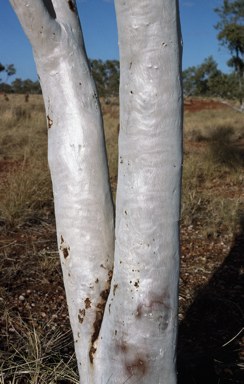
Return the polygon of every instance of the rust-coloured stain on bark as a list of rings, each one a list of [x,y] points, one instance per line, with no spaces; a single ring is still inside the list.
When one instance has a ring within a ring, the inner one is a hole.
[[[128,372],[131,377],[134,376],[138,378],[138,379],[147,373],[147,366],[146,362],[147,362],[150,356],[140,353],[139,354],[137,350],[133,345],[122,342],[120,343],[116,343],[115,348],[115,353],[122,353],[124,356],[124,367],[128,375]],[[117,334],[117,330],[116,333],[114,334]]]
[[[73,12],[76,12],[76,8],[72,1],[70,0],[68,2],[70,10]]]
[[[156,294],[152,292],[148,292],[148,296],[146,300],[138,305],[137,310],[137,314],[135,315],[140,318],[141,316],[150,312],[154,312],[159,310],[162,305],[166,308],[164,309],[170,310],[172,313],[172,309],[169,306],[168,301],[169,303],[169,295],[167,291],[167,289],[163,294],[159,295]]]
[[[85,309],[79,309],[78,319],[81,324],[82,324],[85,316]]]
[[[92,347],[91,348],[89,352],[89,356],[91,364],[93,363],[93,358],[94,360],[93,355],[95,354],[96,350],[96,348]]]
[[[102,298],[102,303],[97,303],[96,306],[97,309],[96,314],[95,320],[93,324],[93,333],[91,337],[91,345],[90,349],[89,354],[90,363],[93,364],[94,356],[96,349],[94,346],[95,341],[98,339],[102,323],[104,312],[105,307],[110,290],[111,285],[111,281],[113,273],[112,269],[108,273],[108,277],[109,277],[107,281],[108,285],[108,288],[104,290],[100,293],[100,297]]]
[[[48,127],[50,130],[51,126],[52,128],[53,122],[50,118],[49,115],[47,115]]]
[[[115,284],[113,288],[113,296],[115,296],[115,293],[118,287],[118,284]]]
[[[85,307],[86,309],[91,308],[91,302],[89,298],[86,298],[85,303]]]
[[[68,248],[63,246],[62,244],[64,243],[64,240],[61,234],[61,242],[60,249],[63,253],[64,258],[66,259],[69,255]]]
[[[138,358],[137,360],[133,361],[130,365],[126,365],[126,368],[129,374],[135,376],[141,375],[141,374],[145,375],[146,371],[146,364],[142,359]]]
[[[100,294],[101,298],[106,301],[107,301],[107,300],[109,293],[110,290],[109,289],[102,291]]]
[[[65,248],[61,251],[63,251],[64,258],[67,258],[69,254],[67,248]]]
[[[94,344],[97,339],[98,338],[102,322],[105,303],[104,304],[101,309],[101,310],[96,311],[96,316],[95,321],[93,324],[93,332],[91,340],[91,347],[89,353],[90,362],[92,365],[94,357],[93,356],[96,351],[96,348],[94,348]],[[97,305],[98,307],[98,304]]]

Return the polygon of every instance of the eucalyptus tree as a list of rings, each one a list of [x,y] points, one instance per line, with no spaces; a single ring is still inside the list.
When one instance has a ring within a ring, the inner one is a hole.
[[[232,57],[227,64],[235,70],[238,76],[239,84],[239,100],[242,105],[244,94],[242,90],[242,79],[244,71],[244,4],[243,0],[224,0],[221,8],[216,8],[215,11],[219,15],[220,21],[214,26],[219,32],[217,37],[221,44],[222,45],[228,48],[232,56]]]
[[[92,70],[92,73],[96,83],[98,90],[100,96],[110,97],[119,94],[119,79],[120,75],[119,66],[119,60],[107,60],[104,62],[101,60],[95,60],[89,59],[90,66]]]
[[[208,95],[212,95],[216,92],[213,88],[213,83],[220,79],[222,74],[220,70],[217,69],[217,62],[214,60],[212,55],[202,61],[204,62],[201,65],[189,67],[183,71],[182,76],[183,74],[183,81],[184,97],[188,97],[190,95],[200,95],[204,96]]]
[[[101,112],[96,86],[89,67],[75,1],[71,0],[9,0],[13,7],[32,46],[45,102],[48,131],[48,155],[54,193],[58,243],[81,382],[85,384],[127,383],[176,384],[176,350],[180,248],[179,243],[180,195],[182,164],[182,103],[181,58],[182,44],[179,17],[178,0],[115,0],[119,37],[121,74],[120,87],[120,109],[119,165],[115,228]]]

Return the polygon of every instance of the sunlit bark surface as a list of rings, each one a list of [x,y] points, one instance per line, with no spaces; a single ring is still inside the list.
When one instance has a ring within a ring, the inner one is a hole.
[[[34,57],[45,103],[48,131],[48,159],[52,177],[57,228],[57,236],[71,323],[74,336],[76,354],[82,383],[90,383],[90,369],[92,365],[94,349],[93,345],[98,335],[109,290],[113,267],[114,241],[114,216],[110,188],[101,111],[96,87],[89,67],[79,20],[74,1],[58,0],[49,1],[35,0],[10,0],[12,5],[33,48]]]
[[[180,196],[182,161],[182,126],[181,35],[179,19],[178,0],[115,0],[119,37],[121,74],[120,93],[120,108],[119,167],[116,216],[115,261],[114,257],[114,221],[101,112],[97,91],[88,63],[76,6],[75,0],[9,0],[13,7],[32,46],[45,102],[49,145],[48,154],[54,193],[58,243],[80,376],[81,384],[136,384],[176,384],[176,355],[179,263],[180,259],[179,240]]]
[[[180,259],[179,230],[180,218],[180,198],[182,163],[182,95],[181,72],[181,52],[182,48],[178,6],[178,0],[115,0],[119,37],[121,81],[120,86],[120,125],[119,148],[119,168],[116,207],[116,232],[114,272],[110,294],[100,335],[98,348],[95,362],[97,383],[120,383],[171,384],[176,383],[176,354],[178,299],[178,282]]]

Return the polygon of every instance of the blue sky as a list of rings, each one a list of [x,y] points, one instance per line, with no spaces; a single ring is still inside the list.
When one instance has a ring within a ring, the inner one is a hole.
[[[214,12],[214,8],[219,7],[223,4],[223,0],[180,0],[180,6],[181,22],[184,46],[183,61],[183,70],[190,66],[201,64],[206,57],[212,55],[217,62],[219,68],[224,72],[229,72],[230,70],[226,63],[230,56],[228,50],[222,47],[220,48],[217,38],[217,32],[213,26],[219,21],[218,15]],[[77,3],[83,31],[88,56],[93,59],[119,59],[118,41],[116,20],[113,0],[78,0]],[[8,0],[1,0],[0,25],[0,62],[4,65],[13,63],[17,71],[15,76],[13,76],[9,79],[9,83],[17,77],[23,80],[29,78],[34,81],[37,80],[37,75],[30,45]],[[1,73],[2,80],[5,81],[5,75]]]

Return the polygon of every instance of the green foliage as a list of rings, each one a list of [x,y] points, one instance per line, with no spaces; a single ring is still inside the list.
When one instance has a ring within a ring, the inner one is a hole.
[[[213,94],[213,89],[212,89],[222,76],[222,72],[217,69],[217,64],[213,57],[209,55],[209,57],[205,59],[201,65],[190,67],[183,71],[183,82],[184,94],[186,98],[190,95],[197,95],[208,96]]]
[[[11,65],[7,65],[5,69],[6,73],[7,73],[7,77],[6,81],[7,83],[8,78],[16,73],[16,69],[15,69],[13,64],[9,64]]]
[[[3,66],[0,62],[0,72],[1,72],[5,70],[5,66]],[[1,78],[0,81],[2,80]]]
[[[96,60],[89,59],[90,64],[94,78],[96,82],[100,98],[101,97],[112,97],[118,95],[119,91],[119,80],[120,74],[119,65],[119,61],[115,60],[107,60],[104,62],[101,60]]]
[[[32,80],[28,79],[24,80],[24,81],[19,78],[16,78],[11,84],[12,88],[14,93],[29,94],[41,94],[41,89],[40,84],[38,80],[34,82]]]
[[[108,99],[111,97],[117,96],[119,93],[119,80],[120,76],[119,61],[117,60],[107,60],[104,62],[101,60],[95,60],[89,59],[90,64],[93,75],[97,85],[99,96]],[[38,80],[34,82],[30,79],[22,80],[21,78],[17,78],[10,84],[12,85],[7,84],[8,78],[16,73],[16,69],[15,69],[13,64],[8,65],[4,66],[0,63],[0,72],[5,71],[7,76],[6,77],[6,81],[2,84],[0,78],[0,92],[10,93],[33,94],[40,94],[42,93],[39,81]]]
[[[227,64],[234,69],[238,76],[238,83],[239,93],[235,95],[239,100],[242,105],[243,95],[241,91],[243,87],[242,83],[242,79],[244,72],[244,8],[244,4],[243,0],[238,0],[234,1],[228,0],[224,0],[222,8],[216,8],[215,11],[219,15],[220,21],[214,26],[219,32],[217,37],[220,42],[220,44],[228,48],[232,56],[232,57]]]

